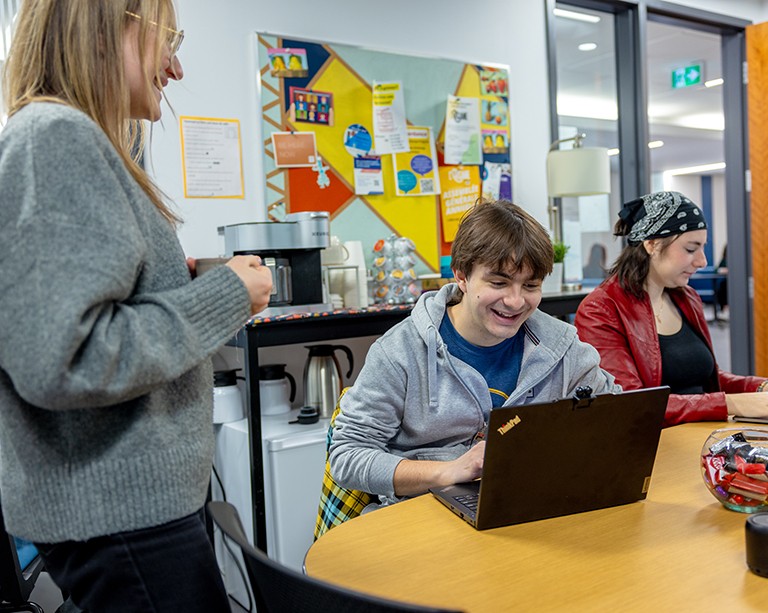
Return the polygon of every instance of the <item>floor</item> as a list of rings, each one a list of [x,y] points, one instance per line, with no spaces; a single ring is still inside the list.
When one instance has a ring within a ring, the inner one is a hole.
[[[42,606],[46,613],[54,613],[56,609],[62,602],[61,594],[46,572],[41,574],[36,583],[35,588],[31,596],[31,600]],[[712,337],[715,354],[720,368],[727,371],[730,367],[730,345],[729,328],[726,321],[710,323],[710,332]],[[233,602],[232,607],[233,613],[239,613],[247,611]],[[710,316],[711,312],[706,314]]]

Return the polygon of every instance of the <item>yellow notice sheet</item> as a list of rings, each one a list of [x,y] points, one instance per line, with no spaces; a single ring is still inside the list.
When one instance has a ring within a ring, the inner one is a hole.
[[[244,185],[239,120],[180,116],[180,122],[184,191],[185,198],[223,198],[244,199]]]
[[[395,169],[395,179],[396,195],[403,196],[438,195],[440,190],[439,176],[437,170],[437,161],[434,141],[429,127],[423,127],[409,126],[407,130],[408,142],[411,151],[393,154],[393,165]]]
[[[481,188],[479,166],[446,166],[439,169],[440,179],[442,187],[441,200],[441,222],[444,242],[450,242],[454,240],[460,221],[465,212],[475,204],[480,196]]]

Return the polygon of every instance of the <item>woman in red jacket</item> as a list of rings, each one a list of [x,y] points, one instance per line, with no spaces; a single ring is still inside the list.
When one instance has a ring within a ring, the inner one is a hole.
[[[667,426],[689,421],[724,420],[730,415],[768,417],[768,395],[757,394],[768,388],[768,379],[735,375],[718,369],[699,294],[687,285],[692,274],[707,264],[703,249],[707,239],[706,223],[700,209],[680,192],[656,192],[624,204],[614,234],[627,237],[627,244],[609,272],[608,278],[584,299],[577,312],[575,322],[580,339],[593,345],[601,355],[601,366],[616,377],[616,381],[626,390],[666,385],[672,388],[664,422]]]

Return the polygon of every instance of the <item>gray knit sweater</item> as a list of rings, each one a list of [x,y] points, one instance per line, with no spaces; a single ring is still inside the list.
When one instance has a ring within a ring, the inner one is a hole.
[[[213,449],[212,412],[212,371],[209,357],[246,322],[250,306],[247,290],[234,272],[224,266],[192,281],[174,230],[138,187],[100,128],[84,114],[63,105],[35,102],[14,115],[0,135],[0,494],[7,527],[10,533],[39,542],[75,540],[158,525],[190,514],[204,505]]]

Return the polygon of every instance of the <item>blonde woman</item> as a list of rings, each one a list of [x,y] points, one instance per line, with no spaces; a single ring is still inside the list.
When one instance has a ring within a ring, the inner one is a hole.
[[[201,517],[213,454],[211,356],[254,313],[266,307],[273,281],[258,257],[235,257],[227,265],[194,280],[175,234],[178,218],[132,155],[141,152],[145,121],[159,120],[165,86],[184,75],[177,53],[182,37],[171,0],[25,0],[17,17],[13,42],[5,67],[3,90],[9,119],[0,136],[0,484],[3,513],[8,531],[37,545],[55,582],[87,611],[229,611],[228,603]]]

